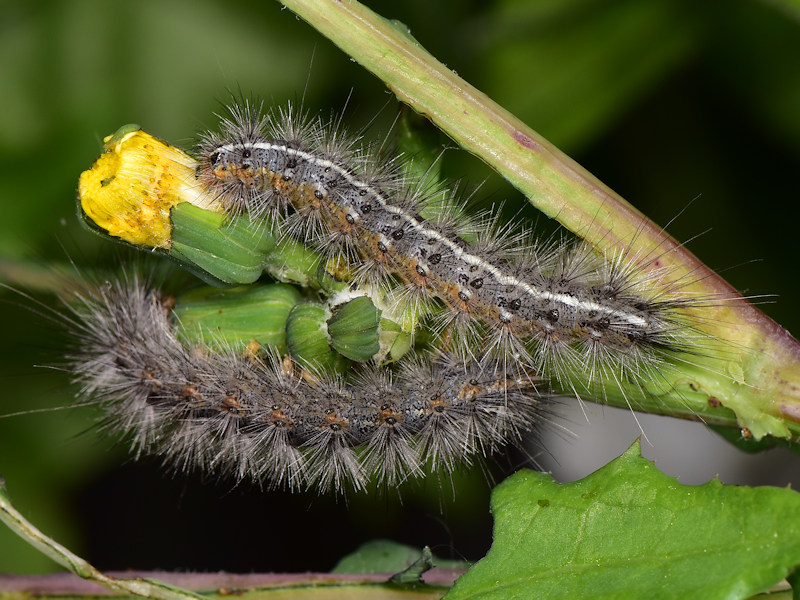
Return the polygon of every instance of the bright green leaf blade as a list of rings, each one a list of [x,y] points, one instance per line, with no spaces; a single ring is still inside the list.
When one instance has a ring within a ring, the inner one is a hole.
[[[447,600],[473,599],[628,598],[702,598],[706,600],[746,598],[777,583],[800,563],[800,495],[790,489],[725,486],[715,480],[700,486],[682,486],[641,456],[638,442],[623,455],[581,481],[560,485],[548,475],[525,470],[511,477],[493,491],[492,508],[496,519],[494,544],[486,557],[457,581]]]

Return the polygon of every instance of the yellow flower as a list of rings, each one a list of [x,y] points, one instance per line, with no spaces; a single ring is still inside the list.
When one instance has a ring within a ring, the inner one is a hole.
[[[201,192],[195,177],[198,162],[182,150],[148,134],[135,125],[126,125],[104,139],[104,152],[95,162],[92,168],[82,173],[79,182],[79,197],[83,211],[91,221],[110,235],[134,244],[162,248],[170,248],[172,227],[169,213],[175,205],[186,202],[205,208],[213,208]]]

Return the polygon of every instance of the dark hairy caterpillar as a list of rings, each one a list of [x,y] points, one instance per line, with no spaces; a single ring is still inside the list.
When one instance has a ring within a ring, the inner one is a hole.
[[[93,288],[79,295],[71,325],[76,342],[69,366],[83,393],[107,408],[106,428],[130,437],[136,452],[160,454],[178,470],[197,468],[208,474],[253,480],[261,484],[299,489],[313,486],[321,490],[364,489],[370,479],[389,486],[424,474],[425,469],[448,471],[517,441],[546,415],[545,396],[535,387],[536,377],[505,374],[501,365],[471,363],[465,370],[463,358],[447,354],[405,362],[396,372],[364,365],[351,378],[323,378],[273,354],[212,351],[204,346],[186,346],[178,340],[168,300],[133,277]]]

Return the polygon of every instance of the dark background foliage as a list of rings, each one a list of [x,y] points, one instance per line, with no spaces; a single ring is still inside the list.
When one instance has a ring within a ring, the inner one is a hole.
[[[797,178],[800,167],[800,10],[794,2],[650,0],[373,1],[368,4],[387,18],[400,19],[434,55],[581,162],[658,223],[667,224],[674,237],[691,240],[690,248],[746,294],[778,296],[762,308],[791,331],[799,332],[796,229],[800,214]],[[264,98],[269,104],[301,99],[310,110],[345,110],[345,121],[355,130],[376,119],[365,135],[383,137],[397,106],[385,87],[276,2],[40,0],[2,3],[0,30],[0,279],[35,278],[42,268],[73,261],[82,272],[109,267],[119,261],[119,249],[81,229],[75,215],[76,178],[100,154],[102,138],[124,123],[137,122],[153,134],[188,148],[198,130],[215,126],[214,115],[233,93]],[[365,539],[382,536],[417,545],[430,544],[441,555],[478,559],[490,545],[489,487],[480,472],[466,476],[454,495],[448,483],[404,492],[402,506],[393,494],[343,501],[307,495],[293,496],[204,481],[198,476],[170,478],[155,461],[129,462],[125,450],[97,434],[93,409],[75,409],[0,419],[0,469],[18,506],[42,529],[105,569],[150,568],[246,571],[326,570]],[[57,364],[64,334],[26,299],[3,290],[0,337],[0,414],[69,405],[73,392],[64,373],[37,366]],[[445,154],[444,169],[467,189],[482,183],[476,197],[490,203],[506,200],[512,213],[525,200],[475,159],[455,149]],[[56,566],[0,528],[0,571],[42,573]],[[796,454],[769,454],[753,467],[749,480],[788,484],[798,469]],[[671,428],[661,451],[687,447],[698,429]],[[568,462],[561,443],[542,461],[556,466]],[[615,440],[617,455],[634,439],[626,434]],[[576,459],[590,462],[597,457],[590,445]],[[778,465],[769,479],[759,474],[767,465]],[[519,457],[508,458],[506,470],[519,464]]]

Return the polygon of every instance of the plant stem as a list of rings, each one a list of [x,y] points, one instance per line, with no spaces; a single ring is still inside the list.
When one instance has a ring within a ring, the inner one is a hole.
[[[669,292],[679,282],[681,293],[708,299],[704,306],[691,311],[701,329],[716,346],[704,356],[690,358],[694,369],[687,373],[677,366],[675,376],[668,375],[671,387],[700,391],[706,404],[724,406],[734,411],[739,425],[758,440],[765,435],[800,440],[800,344],[685,248],[568,156],[430,55],[408,32],[353,0],[281,0],[288,7],[380,79],[402,100],[432,121],[462,147],[480,158],[525,194],[535,206],[593,245],[600,253],[611,257],[628,256],[653,278],[653,284]],[[638,390],[623,387],[622,394],[603,398],[610,403],[627,405]],[[685,400],[677,390],[671,401],[686,405]]]

